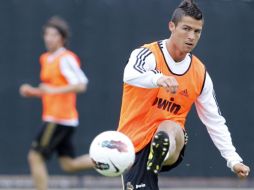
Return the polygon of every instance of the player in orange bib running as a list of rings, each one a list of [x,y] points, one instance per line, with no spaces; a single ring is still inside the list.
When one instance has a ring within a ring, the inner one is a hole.
[[[225,120],[221,114],[215,98],[212,81],[202,62],[195,56],[191,52],[197,44],[200,37],[204,21],[202,13],[196,4],[190,0],[184,0],[175,10],[169,23],[169,29],[172,35],[167,39],[148,44],[136,49],[132,52],[124,71],[124,81],[121,114],[119,124],[118,131],[122,132],[128,136],[132,141],[135,147],[136,153],[136,159],[134,164],[130,169],[123,177],[123,182],[125,190],[137,189],[154,190],[158,190],[158,173],[161,171],[167,171],[175,167],[182,161],[187,140],[187,134],[185,130],[185,120],[193,104],[195,104],[199,117],[206,127],[214,143],[221,153],[227,162],[227,166],[241,178],[248,176],[250,168],[242,163],[242,159],[235,150]]]
[[[86,90],[88,80],[80,67],[80,63],[78,57],[72,52],[66,49],[66,46],[68,38],[68,25],[64,20],[58,17],[52,17],[46,24],[44,27],[44,40],[47,50],[47,52],[41,55],[40,59],[41,69],[40,77],[42,82],[38,87],[34,87],[28,84],[23,84],[20,88],[21,95],[25,97],[38,97],[42,99],[43,112],[42,115],[43,124],[33,142],[28,157],[31,171],[35,184],[37,190],[47,190],[47,169],[45,163],[55,152],[58,154],[60,164],[63,170],[70,172],[91,168],[93,164],[88,155],[85,155],[75,158],[74,148],[72,142],[72,136],[78,125],[78,113],[76,107],[76,93],[83,92]]]

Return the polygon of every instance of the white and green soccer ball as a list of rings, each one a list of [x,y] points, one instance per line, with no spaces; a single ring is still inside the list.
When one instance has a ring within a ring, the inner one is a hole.
[[[120,175],[130,168],[134,162],[135,158],[135,152],[133,144],[129,138],[127,136],[120,132],[114,131],[105,131],[96,136],[92,142],[90,146],[90,148],[89,153],[91,158],[95,164],[95,170],[101,174],[105,176],[109,176],[111,177]]]

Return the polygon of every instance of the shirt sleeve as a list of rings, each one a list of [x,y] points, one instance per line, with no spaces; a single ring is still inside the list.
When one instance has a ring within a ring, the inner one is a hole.
[[[81,69],[77,61],[73,56],[69,55],[62,57],[60,61],[60,68],[61,72],[68,82],[68,83],[73,85],[83,83],[83,84],[87,84],[88,83],[88,79],[85,74]]]
[[[163,75],[157,70],[156,69],[156,62],[155,57],[151,51],[149,49],[145,48],[138,48],[140,49],[135,49],[131,54],[128,62],[124,70],[124,74],[123,81],[128,84],[131,85],[144,88],[158,88],[157,84],[157,80]]]
[[[212,81],[208,73],[206,73],[206,75],[205,84],[202,92],[195,103],[198,115],[201,120],[206,127],[211,138],[215,145],[218,149],[223,157],[225,158],[227,162],[227,166],[233,171],[233,166],[237,163],[238,163],[242,162],[242,158],[238,155],[235,148],[232,143],[231,135],[226,124],[226,122],[223,116],[222,116],[216,100],[215,94]]]

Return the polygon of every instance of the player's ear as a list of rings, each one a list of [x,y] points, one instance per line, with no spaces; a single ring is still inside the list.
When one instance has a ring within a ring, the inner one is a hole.
[[[171,33],[175,30],[175,27],[176,29],[175,23],[174,23],[171,21],[169,21],[168,26]]]

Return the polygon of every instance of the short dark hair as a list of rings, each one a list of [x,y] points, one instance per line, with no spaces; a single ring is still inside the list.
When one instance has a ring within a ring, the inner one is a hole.
[[[66,46],[68,42],[70,35],[69,25],[67,23],[64,19],[58,16],[54,16],[50,18],[43,27],[43,32],[45,32],[45,29],[49,27],[52,27],[58,30],[58,31],[64,40],[64,46]]]
[[[204,20],[202,12],[195,2],[192,0],[183,0],[180,4],[175,10],[173,13],[171,20],[176,26],[180,20],[181,20],[183,16],[189,16],[197,20]]]

